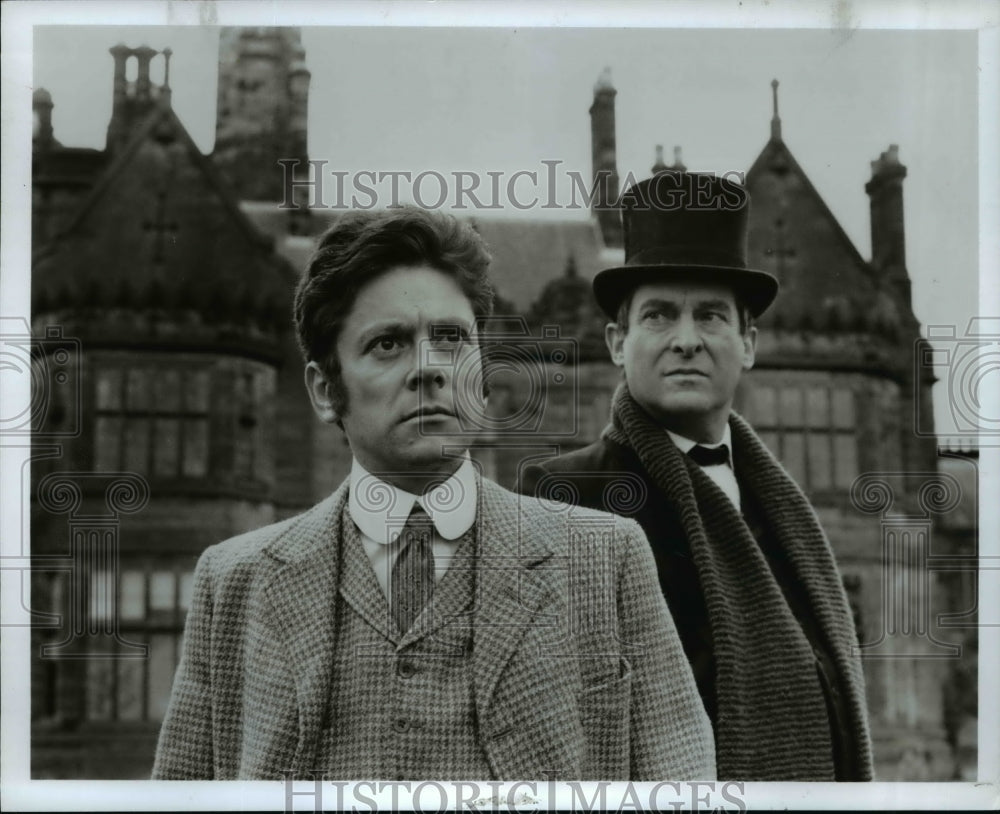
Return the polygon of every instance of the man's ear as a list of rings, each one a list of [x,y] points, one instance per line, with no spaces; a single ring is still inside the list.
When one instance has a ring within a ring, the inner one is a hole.
[[[305,368],[305,383],[313,408],[319,419],[325,423],[335,423],[338,418],[331,396],[331,391],[333,384],[316,361],[309,361]]]
[[[743,343],[744,349],[742,367],[745,370],[751,370],[755,362],[756,343],[758,331],[756,327],[750,327],[743,336]]]
[[[609,351],[612,362],[618,367],[624,367],[624,358],[623,345],[627,331],[616,323],[610,321],[605,328],[605,341]]]

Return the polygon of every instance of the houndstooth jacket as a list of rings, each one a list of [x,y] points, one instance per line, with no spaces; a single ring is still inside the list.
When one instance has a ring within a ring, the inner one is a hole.
[[[519,496],[481,478],[476,529],[479,541],[470,676],[475,701],[477,736],[495,779],[715,779],[713,732],[659,586],[651,550],[637,523],[600,512]],[[208,548],[197,565],[183,651],[156,754],[153,779],[272,779],[326,769],[313,763],[329,715],[336,730],[336,711],[329,709],[331,666],[337,639],[334,608],[339,583],[338,542],[349,483],[306,513]]]

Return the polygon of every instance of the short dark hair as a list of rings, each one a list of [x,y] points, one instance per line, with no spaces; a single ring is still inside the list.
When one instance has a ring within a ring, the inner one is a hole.
[[[629,315],[636,288],[627,292],[617,309],[615,322],[623,332],[627,332],[629,325]],[[754,325],[754,318],[749,307],[741,301],[740,297],[734,293],[734,299],[738,315],[740,334],[745,335]]]
[[[489,317],[492,312],[494,293],[487,274],[491,258],[482,239],[472,227],[447,214],[428,211],[411,205],[382,211],[351,211],[344,214],[321,236],[296,289],[294,300],[294,319],[299,347],[306,361],[316,361],[332,383],[331,398],[338,413],[346,409],[346,391],[343,385],[336,343],[345,320],[363,288],[394,267],[426,265],[453,277],[469,300],[476,317]]]

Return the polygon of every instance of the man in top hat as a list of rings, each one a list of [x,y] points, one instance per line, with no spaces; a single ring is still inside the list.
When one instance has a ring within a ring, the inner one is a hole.
[[[657,590],[656,563],[636,522],[594,511],[578,512],[512,493],[478,474],[465,448],[482,409],[482,374],[477,323],[491,313],[493,295],[487,273],[490,258],[474,229],[442,214],[405,207],[384,212],[347,212],[323,235],[295,294],[295,318],[309,396],[320,420],[342,426],[354,457],[351,475],[332,495],[305,513],[210,547],[198,563],[180,662],[153,769],[156,779],[269,779],[317,777],[398,781],[447,778],[624,780],[715,779],[713,732],[665,602]]]
[[[779,285],[770,274],[746,268],[746,247],[749,195],[739,183],[710,174],[664,172],[633,186],[622,200],[626,265],[601,271],[592,282],[596,299],[610,319],[605,338],[614,364],[624,370],[624,380],[613,397],[611,423],[592,445],[523,470],[518,488],[526,494],[573,500],[584,506],[612,509],[616,486],[640,490],[632,515],[645,530],[658,565],[660,586],[673,615],[715,733],[719,779],[748,780],[867,780],[873,777],[862,670],[855,652],[856,633],[831,548],[806,497],[732,406],[741,376],[754,365],[756,332],[753,322],[774,300]]]

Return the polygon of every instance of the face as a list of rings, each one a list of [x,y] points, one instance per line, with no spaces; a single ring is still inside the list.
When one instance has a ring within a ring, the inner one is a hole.
[[[628,329],[623,330],[614,324],[607,325],[606,338],[613,362],[624,369],[630,392],[637,402],[666,428],[697,441],[713,444],[721,439],[741,374],[753,366],[757,330],[751,327],[745,335],[740,332],[738,310],[732,290],[725,286],[680,282],[643,284],[635,290],[629,312]]]
[[[328,396],[328,382],[318,364],[310,361],[306,371],[307,387],[318,415],[328,423],[340,419],[355,457],[368,470],[415,492],[406,474],[449,473],[459,465],[453,455],[443,456],[444,445],[463,445],[457,437],[461,429],[458,417],[462,410],[482,409],[480,356],[475,334],[475,317],[470,302],[452,277],[428,266],[400,266],[383,273],[362,289],[343,325],[336,344],[348,409],[338,416]]]

